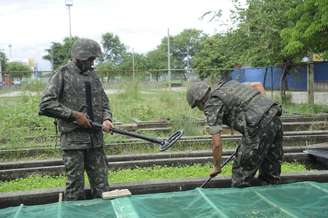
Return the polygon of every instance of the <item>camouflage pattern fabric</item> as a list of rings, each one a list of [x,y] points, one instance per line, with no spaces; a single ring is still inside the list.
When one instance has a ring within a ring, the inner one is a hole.
[[[275,116],[269,123],[259,129],[256,134],[248,138],[244,136],[242,138],[241,145],[237,152],[236,157],[233,163],[232,172],[232,187],[245,187],[254,185],[273,184],[277,183],[280,179],[281,165],[283,154],[282,144],[283,138],[283,134],[281,121],[279,117]],[[258,179],[253,178],[259,169],[259,175]]]
[[[208,110],[217,110],[215,105],[217,101],[221,101],[225,108],[224,112],[224,116],[222,119],[223,124],[227,125],[244,134],[251,134],[252,130],[256,128],[257,125],[260,121],[264,115],[272,106],[277,104],[270,99],[260,95],[260,92],[244,85],[235,80],[231,80],[222,84],[214,89],[210,94],[210,98],[214,105],[214,108]],[[211,117],[213,115],[213,111],[209,112]],[[205,110],[209,106],[205,104]]]
[[[67,177],[67,181],[65,195],[65,200],[75,200],[84,199],[84,172],[86,170],[89,180],[93,197],[100,197],[102,192],[108,190],[107,174],[108,170],[103,149],[103,132],[99,130],[86,129],[79,126],[73,122],[72,111],[87,112],[85,84],[87,81],[91,86],[91,91],[94,121],[102,124],[104,120],[112,120],[112,114],[109,107],[109,101],[100,81],[92,67],[93,58],[101,55],[100,47],[95,41],[87,39],[79,39],[73,44],[72,55],[74,62],[70,62],[63,66],[50,78],[49,83],[42,96],[39,107],[39,114],[55,118],[57,119],[60,135],[61,147],[63,151],[63,156]],[[78,67],[78,63],[83,63],[85,68]],[[82,60],[89,59],[83,62],[77,60]]]
[[[224,124],[238,131],[243,135],[240,147],[233,165],[232,185],[236,187],[250,186],[251,184],[258,169],[260,176],[260,181],[264,181],[268,183],[274,183],[279,179],[282,157],[283,153],[282,148],[282,139],[283,133],[280,119],[281,111],[281,106],[265,97],[261,96],[255,92],[249,91],[247,87],[241,87],[237,81],[229,81],[220,85],[211,91],[208,99],[205,104],[204,111],[209,127],[209,134],[219,134]],[[242,100],[239,96],[243,96]],[[245,98],[248,101],[244,102]]]
[[[64,200],[81,200],[85,199],[84,186],[84,169],[88,176],[91,190],[92,198],[101,197],[102,192],[110,190],[107,179],[108,175],[108,169],[106,159],[103,148],[93,148],[95,149],[73,150],[63,150],[63,158],[66,172],[67,176],[66,189],[64,195]]]
[[[101,49],[99,45],[96,41],[89,39],[83,38],[79,38],[81,39],[76,40],[72,46],[71,53],[71,57],[74,59],[82,60],[86,60],[91,57],[100,57],[102,53],[101,54]]]
[[[187,97],[187,101],[191,108],[193,108],[196,106],[197,102],[203,99],[206,94],[210,91],[210,88],[208,84],[204,82],[196,82],[192,84],[191,87],[188,88],[186,96]]]
[[[92,147],[99,147],[103,146],[103,135],[102,131],[90,132],[90,130],[84,129],[71,121],[73,121],[71,117],[72,111],[86,111],[85,88],[83,83],[87,81],[91,83],[92,101],[94,117],[94,121],[100,123],[107,119],[112,121],[112,114],[109,107],[109,102],[101,83],[94,70],[90,70],[82,73],[78,67],[72,62],[69,63],[60,68],[51,78],[48,85],[41,98],[39,114],[57,118],[59,129],[61,136],[61,145],[62,149],[86,149]]]

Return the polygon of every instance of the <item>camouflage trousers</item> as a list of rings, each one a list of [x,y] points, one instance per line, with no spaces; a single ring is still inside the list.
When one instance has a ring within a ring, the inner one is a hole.
[[[238,150],[232,168],[232,187],[245,187],[254,185],[271,184],[275,184],[280,180],[281,166],[283,154],[282,144],[283,138],[282,124],[279,116],[275,116],[264,128],[259,128],[255,135],[247,137],[243,136],[241,141],[241,145]],[[258,178],[254,178],[258,170]]]
[[[90,185],[92,197],[101,197],[102,192],[108,191],[109,187],[107,178],[108,176],[108,169],[107,165],[106,158],[103,148],[90,148],[92,149],[70,150],[63,150],[63,158],[67,177],[65,193],[64,194],[64,200],[81,200],[85,199],[84,186],[84,171],[86,171]]]

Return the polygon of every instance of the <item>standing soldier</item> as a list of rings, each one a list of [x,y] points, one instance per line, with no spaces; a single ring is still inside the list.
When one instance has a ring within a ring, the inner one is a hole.
[[[89,181],[91,189],[91,193],[93,197],[100,197],[103,191],[108,191],[108,170],[105,153],[103,147],[104,142],[103,138],[103,134],[101,130],[93,130],[89,118],[84,112],[86,107],[86,92],[85,83],[90,84],[91,88],[92,97],[91,101],[94,121],[102,124],[103,131],[109,132],[112,127],[112,114],[109,107],[109,102],[101,83],[93,67],[94,60],[101,55],[101,49],[98,43],[90,39],[77,39],[72,46],[71,55],[72,61],[61,67],[51,78],[48,85],[41,98],[39,114],[55,118],[57,119],[60,133],[60,139],[65,169],[67,176],[66,189],[64,195],[64,200],[80,200],[85,198],[84,189],[84,171],[86,171]]]
[[[283,136],[281,120],[280,121],[281,109],[280,105],[261,95],[259,91],[248,87],[234,80],[228,81],[221,80],[212,90],[206,82],[194,82],[187,91],[187,100],[192,109],[197,106],[199,110],[204,111],[209,127],[209,132],[212,136],[213,170],[210,174],[210,177],[214,177],[221,172],[220,164],[222,153],[221,132],[223,123],[224,124],[238,131],[242,134],[241,145],[236,153],[232,168],[232,187],[245,187],[257,184],[276,184],[280,179],[282,156],[283,156],[282,143]],[[254,178],[258,169],[259,173],[258,178]]]

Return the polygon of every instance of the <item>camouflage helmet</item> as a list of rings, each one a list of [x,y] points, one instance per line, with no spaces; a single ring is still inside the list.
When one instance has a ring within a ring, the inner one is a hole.
[[[195,82],[188,88],[187,93],[187,99],[188,103],[192,109],[193,108],[196,106],[197,101],[199,101],[203,99],[210,90],[210,86],[205,82]]]
[[[89,39],[81,38],[79,39],[78,39],[73,43],[71,51],[71,57],[74,59],[82,60],[86,60],[90,58],[91,57],[96,57],[94,58],[101,56],[101,49],[99,45],[96,41]]]

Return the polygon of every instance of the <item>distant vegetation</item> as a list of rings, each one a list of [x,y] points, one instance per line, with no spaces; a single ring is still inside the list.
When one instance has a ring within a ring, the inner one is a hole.
[[[315,53],[327,59],[328,55],[327,29],[328,25],[328,5],[326,1],[314,0],[295,0],[291,1],[279,0],[249,0],[246,7],[242,5],[240,0],[233,0],[234,7],[231,16],[232,25],[227,27],[222,33],[208,35],[198,29],[186,29],[176,35],[170,35],[171,69],[184,69],[180,73],[184,76],[189,72],[195,72],[203,78],[225,72],[225,69],[230,69],[236,66],[257,66],[282,65],[287,73],[292,64],[299,63],[304,56],[310,56]],[[99,61],[97,68],[101,76],[130,75],[133,70],[133,59],[134,59],[134,71],[152,72],[150,71],[167,69],[167,47],[168,37],[164,36],[158,46],[145,54],[139,54],[129,49],[121,40],[119,36],[108,32],[102,35],[101,43],[104,55]],[[52,63],[55,69],[67,62],[72,44],[77,37],[65,39],[61,42],[53,42],[44,58]],[[222,26],[220,9],[214,8],[203,15],[204,19]],[[199,17],[202,15],[194,15]]]

